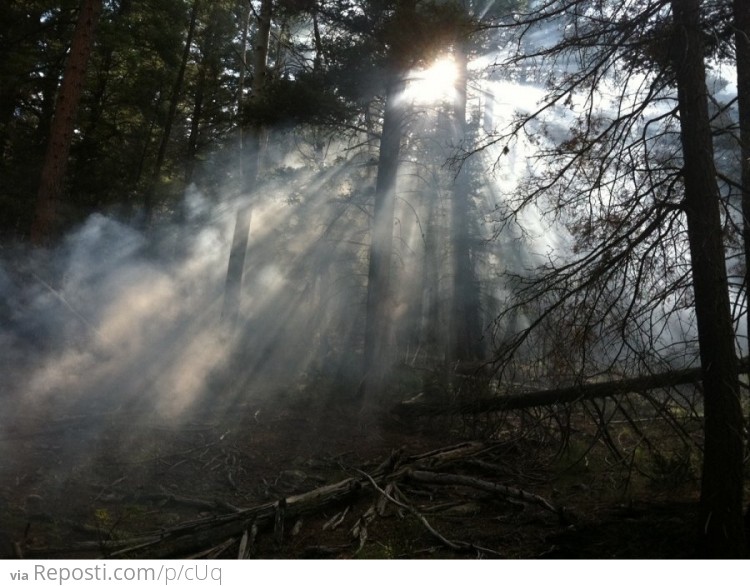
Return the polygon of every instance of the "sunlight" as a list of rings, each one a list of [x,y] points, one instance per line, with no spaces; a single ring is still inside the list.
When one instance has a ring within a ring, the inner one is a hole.
[[[451,56],[444,56],[433,62],[428,68],[413,71],[407,78],[407,84],[403,96],[408,100],[423,104],[432,104],[444,101],[453,101],[455,94],[455,85],[459,74],[457,65]]]

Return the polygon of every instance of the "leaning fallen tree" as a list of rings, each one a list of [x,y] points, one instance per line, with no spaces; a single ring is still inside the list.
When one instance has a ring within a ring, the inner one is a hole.
[[[458,400],[447,403],[411,402],[400,403],[393,409],[396,415],[406,417],[447,414],[460,414],[464,415],[517,410],[574,403],[579,401],[598,399],[633,393],[645,393],[667,388],[700,383],[702,378],[702,369],[697,367],[688,369],[670,371],[633,378],[592,383],[581,383],[563,387],[513,394],[485,396],[462,401]],[[740,373],[750,373],[750,363],[744,359],[740,365]]]

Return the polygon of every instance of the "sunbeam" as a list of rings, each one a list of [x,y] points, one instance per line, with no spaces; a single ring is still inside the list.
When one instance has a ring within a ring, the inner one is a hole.
[[[403,95],[403,99],[418,104],[438,104],[442,102],[452,102],[457,97],[455,84],[458,80],[459,73],[457,65],[451,56],[444,56],[437,59],[426,68],[411,71],[406,77],[406,85]]]

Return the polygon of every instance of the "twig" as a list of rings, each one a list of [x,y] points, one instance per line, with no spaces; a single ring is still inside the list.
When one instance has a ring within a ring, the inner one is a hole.
[[[336,514],[323,525],[322,530],[324,531],[328,529],[335,530],[344,520],[351,506],[347,506],[344,510]]]
[[[189,556],[185,559],[216,559],[234,544],[238,541],[236,537],[231,537],[218,545],[207,549],[194,555]]]
[[[461,550],[462,547],[444,537],[432,527],[423,515],[416,510],[413,506],[399,501],[381,489],[372,477],[362,470],[355,470],[367,479],[378,492],[395,505],[408,511],[416,517],[434,537],[451,549],[456,550]]]
[[[423,483],[449,485],[461,485],[476,488],[488,492],[506,497],[514,498],[540,506],[545,509],[556,514],[562,522],[566,522],[566,512],[564,508],[557,507],[539,495],[516,488],[468,476],[443,473],[436,473],[419,470],[409,470],[407,474],[407,478]]]

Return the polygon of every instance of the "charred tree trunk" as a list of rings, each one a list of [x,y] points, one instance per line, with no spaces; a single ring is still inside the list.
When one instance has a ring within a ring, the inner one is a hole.
[[[687,219],[699,344],[704,386],[705,439],[701,499],[701,553],[708,557],[742,557],[745,553],[745,539],[742,515],[743,471],[742,415],[739,397],[738,369],[730,307],[720,211],[720,195],[715,178],[711,130],[709,122],[700,4],[699,0],[671,0],[675,26],[673,53],[676,72],[684,165],[684,200]]]
[[[93,46],[96,27],[102,11],[102,0],[83,0],[72,41],[69,55],[55,107],[55,111],[40,179],[35,208],[35,216],[31,226],[30,236],[32,243],[39,245],[47,244],[53,238],[58,220],[58,210],[74,129],[77,109],[83,89],[87,67]]]

